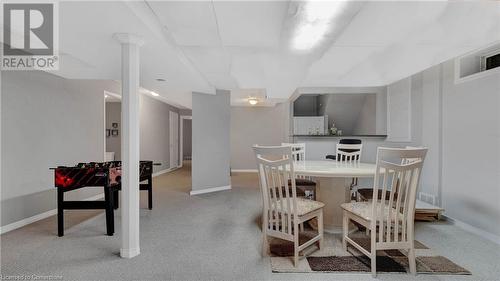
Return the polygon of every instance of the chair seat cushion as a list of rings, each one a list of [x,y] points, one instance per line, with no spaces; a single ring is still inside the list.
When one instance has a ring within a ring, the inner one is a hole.
[[[357,191],[359,195],[361,200],[365,201],[373,199],[373,188],[358,188]],[[377,197],[380,201],[382,197],[382,192],[380,189]],[[389,200],[390,196],[390,191],[386,191],[386,200]],[[394,198],[397,198],[397,191],[394,195]]]
[[[345,203],[341,204],[342,209],[349,212],[354,214],[368,221],[371,221],[373,217],[372,211],[373,205],[372,201],[370,202],[357,202]],[[403,219],[403,215],[399,212],[397,212],[395,208],[392,208],[391,221],[395,221],[398,216],[400,221]],[[384,212],[383,217],[386,222],[389,210],[389,205],[384,204]],[[376,209],[378,212],[380,209],[380,203],[375,203],[377,204]]]
[[[324,203],[303,198],[296,198],[297,206],[297,215],[300,216],[304,215],[322,208],[324,207]],[[283,203],[283,208],[286,210],[290,209],[287,207],[288,201],[292,202],[294,201],[291,199],[289,200],[278,200],[277,203],[277,208],[278,212],[281,212],[281,203]],[[293,213],[293,203],[292,204],[291,209]],[[283,213],[287,213],[286,211]]]
[[[297,186],[316,186],[316,183],[314,181],[307,179],[297,178],[295,179],[296,185]],[[288,183],[289,186],[291,186],[291,180],[289,180]]]

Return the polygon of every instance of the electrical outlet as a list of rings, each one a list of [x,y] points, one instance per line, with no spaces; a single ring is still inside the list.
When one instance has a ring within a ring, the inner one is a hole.
[[[419,200],[435,206],[436,201],[436,197],[434,195],[422,192],[419,192]]]

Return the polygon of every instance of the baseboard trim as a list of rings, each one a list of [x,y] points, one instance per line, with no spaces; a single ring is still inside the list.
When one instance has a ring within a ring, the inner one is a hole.
[[[0,227],[0,234],[3,234],[22,227],[49,217],[53,216],[57,214],[57,209],[53,209],[48,211],[38,214],[34,216],[23,219],[16,222],[11,223],[2,227]],[[105,193],[101,193],[94,196],[84,199],[84,201],[92,201],[103,198]]]
[[[231,172],[236,173],[256,173],[258,172],[257,169],[231,169]]]
[[[120,256],[123,258],[132,258],[139,255],[140,253],[140,248],[122,249],[124,248],[120,249]]]
[[[159,171],[152,174],[152,177],[156,177],[163,174],[171,172],[180,168],[181,167],[172,167],[174,168],[169,168],[162,170]]]
[[[228,186],[224,186],[209,188],[198,190],[194,190],[190,191],[190,195],[197,195],[209,193],[226,190],[230,190],[231,189],[231,185],[226,185]]]
[[[447,221],[451,222],[454,225],[464,230],[477,235],[481,237],[491,241],[499,245],[500,245],[500,236],[498,236],[489,232],[488,232],[476,227],[461,221],[445,215],[441,216]]]

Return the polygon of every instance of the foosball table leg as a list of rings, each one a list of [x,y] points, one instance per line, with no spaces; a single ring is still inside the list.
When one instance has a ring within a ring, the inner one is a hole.
[[[152,177],[151,175],[148,179],[148,204],[149,210],[152,210],[153,205],[152,192]]]
[[[57,188],[57,202],[58,210],[57,214],[58,228],[58,236],[61,237],[64,235],[64,210],[63,206],[64,198],[64,193],[62,189],[61,188]]]
[[[119,190],[117,189],[116,188],[113,192],[113,206],[115,210],[118,209],[119,205]]]
[[[114,232],[114,213],[113,202],[114,200],[111,188],[107,187],[104,187],[105,199],[105,205],[106,221],[107,235],[109,236],[113,236]]]

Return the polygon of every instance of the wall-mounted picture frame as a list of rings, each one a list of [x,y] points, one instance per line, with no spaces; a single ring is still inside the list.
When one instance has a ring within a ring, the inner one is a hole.
[[[106,129],[106,137],[110,137],[111,134],[111,130],[110,129]]]
[[[119,135],[119,131],[114,129],[112,130],[111,131],[111,135],[114,136],[118,136]]]
[[[116,129],[117,127],[118,129],[118,123],[112,123],[112,127]]]

